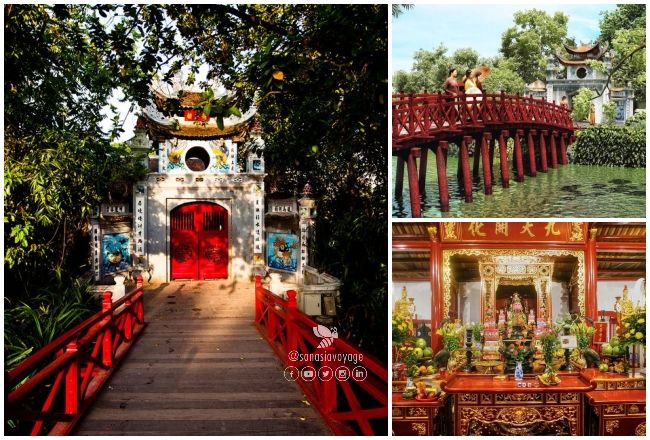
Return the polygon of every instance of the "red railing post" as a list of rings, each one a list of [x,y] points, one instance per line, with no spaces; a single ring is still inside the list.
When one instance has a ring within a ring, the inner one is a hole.
[[[102,347],[102,362],[105,367],[111,368],[113,364],[112,336],[113,326],[111,322],[113,318],[112,309],[112,292],[106,290],[103,295],[102,307],[102,311],[108,313],[104,319],[107,324],[104,328]]]
[[[68,343],[66,347],[65,354],[74,353],[65,373],[65,394],[64,413],[70,415],[74,415],[78,413],[79,407],[79,360],[77,355],[78,349],[78,342],[75,340]]]
[[[125,310],[124,317],[124,337],[127,342],[132,340],[133,332],[133,314],[131,297],[129,295],[124,303],[124,312]]]
[[[409,136],[413,136],[415,128],[415,120],[414,116],[415,110],[413,104],[413,93],[409,93],[408,96],[408,134]]]
[[[287,290],[286,315],[287,341],[288,346],[284,347],[287,354],[291,351],[297,351],[298,349],[299,330],[297,329],[296,316],[298,312],[297,305],[297,292],[294,290]],[[293,365],[297,363],[297,361],[293,361],[289,358],[289,364]]]
[[[259,324],[261,322],[263,305],[260,298],[262,285],[261,276],[256,274],[255,279],[255,322]]]
[[[144,322],[144,300],[143,295],[140,295],[135,307],[136,317],[138,323],[143,324]],[[136,279],[136,289],[141,291],[143,288],[143,277],[139,274]]]

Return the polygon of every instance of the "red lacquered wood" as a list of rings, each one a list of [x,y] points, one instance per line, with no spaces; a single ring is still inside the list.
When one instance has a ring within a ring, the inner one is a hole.
[[[460,153],[462,176],[464,195],[466,202],[472,202],[473,198],[472,189],[472,181],[470,173],[469,161],[468,146],[471,141],[471,136],[463,136],[460,146]]]
[[[547,173],[548,171],[547,153],[546,146],[546,141],[545,139],[548,134],[548,130],[541,130],[539,137],[540,152],[541,166],[541,172]]]
[[[593,229],[589,231],[589,237],[586,245],[585,260],[585,310],[586,316],[594,320],[598,320],[597,311],[597,282],[598,278],[597,267],[597,262],[596,241],[595,232]]]
[[[483,134],[481,141],[481,151],[483,171],[484,183],[484,191],[485,195],[492,195],[492,181],[490,161],[488,147],[488,142],[491,138],[491,133],[488,132]]]
[[[529,157],[529,171],[531,177],[536,177],[536,163],[535,150],[534,137],[536,134],[536,130],[529,130],[527,138],[527,145]]]
[[[633,403],[646,403],[646,390],[603,390],[601,391],[592,391],[586,394],[590,405],[601,404]]]
[[[500,164],[502,187],[507,189],[509,186],[509,173],[507,155],[507,139],[509,135],[508,130],[502,130],[499,135],[499,144]]]
[[[442,304],[443,302],[443,282],[441,273],[442,261],[441,243],[437,234],[430,240],[430,269],[431,289],[432,293],[431,300],[431,323],[432,329],[436,329],[440,328],[443,318]],[[442,338],[434,330],[431,335],[431,343],[432,349],[436,352],[442,348]]]
[[[39,350],[5,375],[5,417],[28,425],[32,435],[69,435],[79,421],[144,327],[143,291],[141,281],[137,287],[120,300],[112,304],[110,291],[103,294],[102,311],[90,317]],[[128,322],[131,326],[131,341],[124,337]]]
[[[407,160],[407,166],[409,186],[411,210],[412,217],[420,217],[421,215],[420,195],[417,168],[415,159],[419,156],[420,148],[415,149],[410,150]]]
[[[448,141],[440,141],[436,148],[436,159],[438,182],[440,198],[440,208],[442,212],[449,212],[449,199],[448,182],[446,172],[446,161],[444,155],[444,150],[446,150],[448,146]]]
[[[350,377],[350,381],[322,381],[318,376],[312,381],[306,381],[301,377],[296,381],[312,404],[321,414],[332,430],[338,435],[352,435],[358,431],[364,435],[374,435],[376,430],[370,422],[376,420],[385,425],[388,421],[388,371],[381,363],[340,337],[332,339],[331,344],[323,348],[317,348],[323,340],[315,335],[313,329],[319,325],[296,308],[296,291],[287,291],[287,301],[261,286],[261,278],[257,275],[255,288],[256,314],[255,325],[285,366],[294,366],[299,369],[309,366],[318,371],[319,367],[326,365],[312,355],[317,354],[323,357],[333,370],[346,364],[352,370],[355,364],[341,360],[342,357],[355,357],[359,365],[364,367],[367,372],[367,379],[357,382]],[[294,352],[299,353],[301,357],[288,356]]]
[[[521,138],[523,135],[523,130],[518,129],[515,131],[514,146],[514,152],[515,160],[517,175],[516,180],[519,182],[523,182],[524,180],[523,159],[523,155],[521,143]]]

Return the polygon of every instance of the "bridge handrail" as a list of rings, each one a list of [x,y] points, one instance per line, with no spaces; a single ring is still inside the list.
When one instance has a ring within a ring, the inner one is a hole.
[[[109,290],[103,293],[102,310],[83,321],[34,353],[5,375],[5,424],[20,422],[31,422],[30,435],[68,435],[85,412],[145,326],[142,277],[138,275],[136,287],[116,302],[112,302],[112,294]]]
[[[438,133],[459,131],[466,127],[476,128],[512,124],[528,124],[543,129],[547,128],[573,131],[573,123],[570,112],[567,108],[544,99],[503,93],[495,94],[462,94],[454,96],[438,92],[434,94],[394,94],[392,104],[393,130],[393,143],[399,143],[420,137],[431,137]]]
[[[340,337],[333,339],[330,349],[316,348],[322,340],[314,335],[313,328],[319,324],[297,309],[296,292],[291,290],[287,292],[288,299],[284,300],[263,287],[261,283],[261,278],[257,275],[255,288],[256,300],[256,309],[255,324],[286,367],[292,366],[299,369],[311,365],[317,372],[320,367],[330,367],[333,373],[345,363],[338,359],[330,359],[331,355],[339,354],[357,358],[358,363],[347,367],[351,370],[357,365],[364,367],[368,373],[364,381],[355,381],[350,376],[349,381],[339,381],[335,378],[324,382],[317,374],[313,381],[307,381],[300,377],[296,380],[314,406],[337,435],[351,435],[355,434],[372,435],[386,434],[381,429],[386,429],[388,414],[388,371],[382,364]],[[298,359],[288,356],[294,352],[302,357]],[[306,355],[318,355],[323,360],[318,360]],[[374,419],[379,425],[371,425]]]

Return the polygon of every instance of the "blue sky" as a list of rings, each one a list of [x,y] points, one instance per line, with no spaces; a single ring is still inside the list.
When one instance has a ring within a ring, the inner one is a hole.
[[[600,12],[615,9],[615,4],[593,4],[578,5],[516,4],[482,5],[483,4],[429,5],[418,4],[392,21],[392,71],[412,69],[414,52],[420,49],[431,50],[442,42],[447,47],[449,55],[459,48],[471,47],[484,56],[497,56],[501,43],[501,34],[509,27],[513,25],[513,12],[535,8],[551,13],[558,11],[563,12],[569,16],[568,35],[574,37],[578,43],[592,41],[598,36]]]

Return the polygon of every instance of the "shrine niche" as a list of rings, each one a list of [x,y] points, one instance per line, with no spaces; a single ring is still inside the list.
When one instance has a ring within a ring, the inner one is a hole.
[[[491,321],[498,322],[500,311],[505,311],[509,299],[515,293],[519,293],[526,316],[526,322],[547,322],[554,319],[560,314],[574,311],[584,315],[585,311],[585,293],[584,252],[572,250],[538,250],[459,249],[443,251],[443,315],[453,319],[462,316],[464,301],[468,301],[480,307],[480,312],[473,315],[475,321],[486,322]],[[471,297],[459,295],[460,289],[459,282],[467,282],[471,280],[479,283],[480,288],[473,290]],[[555,281],[556,297],[552,298],[552,286]],[[557,307],[559,301],[561,307]]]

